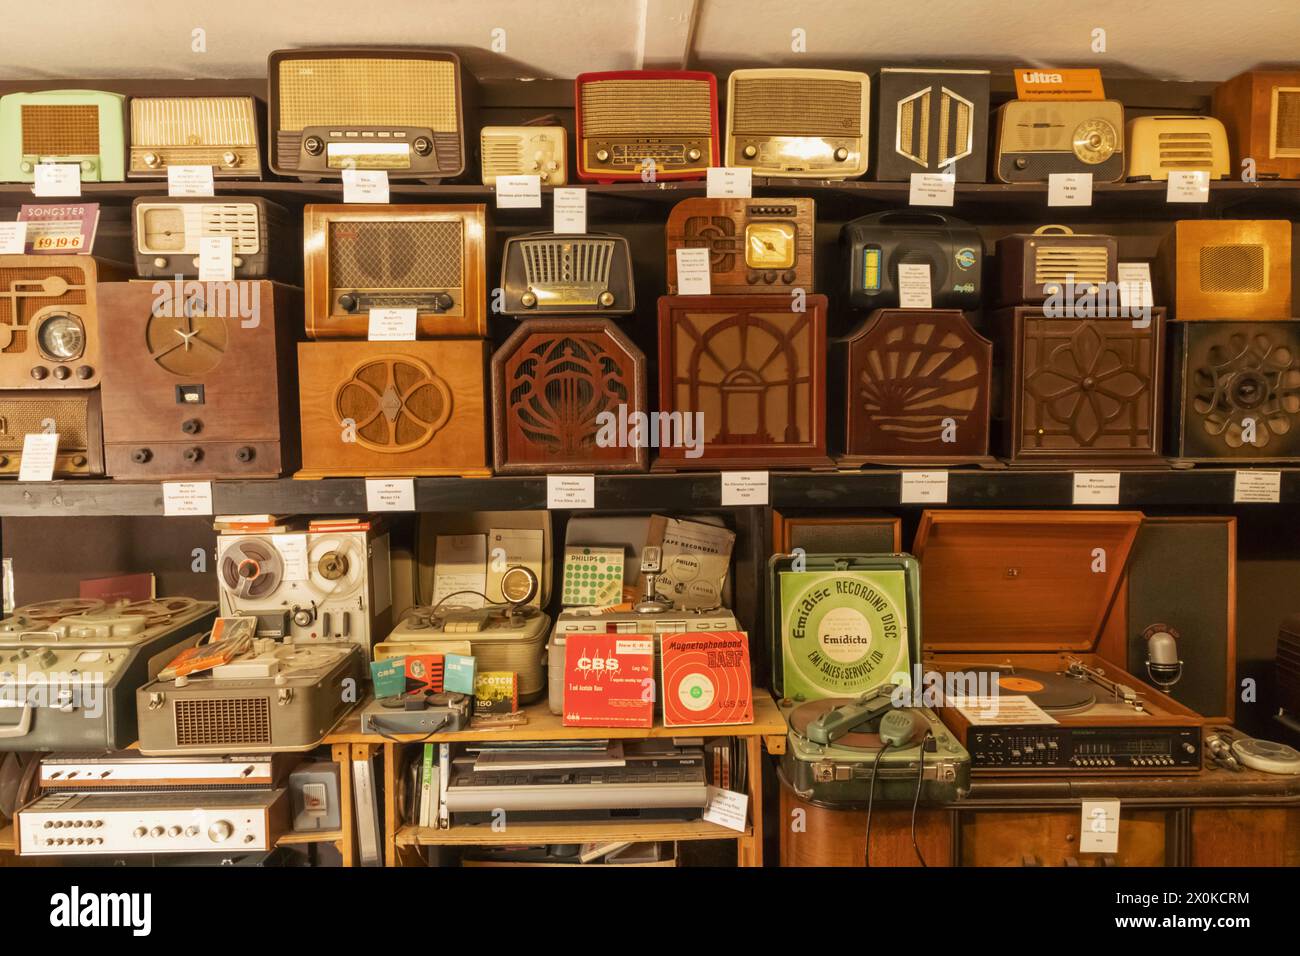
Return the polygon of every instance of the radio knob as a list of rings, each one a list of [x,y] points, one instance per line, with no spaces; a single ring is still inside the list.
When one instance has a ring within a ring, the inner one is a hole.
[[[10,461],[9,457],[6,455],[0,455],[0,469],[8,466]]]
[[[794,282],[796,278],[796,273],[792,270],[788,270],[782,274],[782,281],[786,284],[790,284]]]
[[[338,304],[344,311],[350,313],[355,312],[358,306],[358,299],[354,296],[349,294],[345,294],[339,297]]]
[[[235,152],[231,151],[227,151],[222,154],[222,164],[228,167],[238,166],[239,158]]]
[[[94,167],[93,161],[88,160],[84,160],[80,163],[80,167],[82,171],[87,172],[93,171]]]
[[[197,419],[192,418],[184,421],[181,426],[183,433],[192,435],[199,433],[202,427],[201,422]]]
[[[757,147],[752,144],[748,144],[743,149],[743,155],[745,158],[752,159],[756,157],[758,152]]]
[[[191,261],[193,267],[197,269],[200,265],[200,260],[198,256],[194,256]]]
[[[534,308],[537,304],[537,296],[532,291],[522,293],[520,301],[525,308]]]
[[[180,836],[182,832],[182,827],[175,825],[168,828],[168,835],[172,837],[176,837]]]
[[[233,831],[233,827],[228,821],[222,820],[218,820],[211,824],[207,831],[208,838],[213,842],[219,843],[224,841],[232,835]]]
[[[765,284],[773,284],[777,277],[776,273],[771,271],[762,273],[762,278]]]
[[[235,457],[238,462],[246,464],[252,461],[255,456],[255,449],[250,446],[242,446],[235,452]]]
[[[46,838],[43,845],[50,846],[54,845],[54,838]]]
[[[615,301],[615,296],[607,290],[599,294],[598,300],[600,305],[607,307],[612,306]]]
[[[1182,746],[1185,753],[1190,755],[1194,755],[1196,751],[1195,747],[1192,743],[1188,742],[1184,742]]]
[[[243,266],[243,261],[242,257],[236,256],[232,258],[232,266],[235,268],[239,268]]]
[[[89,379],[93,376],[94,372],[92,367],[86,365],[82,365],[77,367],[75,374],[77,378],[84,381]]]
[[[54,367],[53,374],[56,379],[62,381],[67,380],[71,374],[70,370],[66,366],[60,365]]]
[[[319,155],[322,151],[324,147],[323,141],[319,137],[313,136],[309,136],[304,141],[303,146],[306,152],[311,155]]]
[[[149,832],[151,836],[156,838],[161,837],[164,833],[163,827],[159,826],[154,826]]]
[[[144,153],[143,160],[145,165],[151,168],[155,168],[161,165],[161,158],[158,154],[151,152]]]
[[[146,835],[147,831],[144,827],[140,826],[133,830],[133,836],[136,838],[142,838]]]
[[[203,452],[201,448],[195,447],[191,447],[184,450],[182,457],[187,463],[194,464],[200,461],[203,457]]]
[[[25,173],[30,173],[34,172],[34,166],[31,162],[23,161],[20,165],[21,170]]]
[[[132,462],[138,464],[144,464],[150,461],[152,457],[151,451],[146,448],[137,448],[132,451],[131,456]]]
[[[453,307],[454,302],[451,295],[444,292],[434,294],[433,301],[434,312],[445,312],[449,310]]]
[[[168,260],[164,257],[155,257],[153,261],[154,266],[159,269],[166,268],[168,264]]]
[[[609,151],[603,148],[596,151],[595,157],[598,161],[604,163],[608,161],[610,157]]]
[[[199,831],[198,825],[191,825],[186,828],[185,832],[186,836],[192,837],[197,835]]]
[[[418,137],[413,144],[413,148],[416,153],[422,156],[426,156],[432,152],[432,144],[430,140],[424,137]]]
[[[1028,159],[1024,157],[1019,157],[1015,159],[1014,164],[1015,168],[1021,170],[1027,168],[1028,164]]]
[[[701,151],[697,148],[692,148],[687,153],[687,158],[693,162],[698,161],[702,155]]]
[[[39,381],[47,378],[49,374],[49,370],[42,366],[36,366],[31,369],[30,374],[32,378]]]
[[[749,272],[746,276],[747,283],[752,285],[757,284],[760,280],[759,273]]]
[[[849,156],[849,150],[845,147],[841,146],[834,151],[834,157],[836,161],[843,162],[847,160]]]
[[[49,820],[46,820],[43,825],[43,828],[48,829],[53,827],[53,822]]]

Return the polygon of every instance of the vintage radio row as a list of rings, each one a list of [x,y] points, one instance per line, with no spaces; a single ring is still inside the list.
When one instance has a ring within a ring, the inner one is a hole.
[[[870,172],[877,180],[906,181],[913,172],[953,171],[958,181],[984,182],[988,169],[1001,182],[1046,182],[1050,173],[1087,172],[1096,180],[1167,179],[1171,170],[1200,170],[1221,179],[1246,157],[1254,159],[1259,177],[1300,178],[1300,72],[1248,72],[1217,88],[1210,117],[1184,114],[1137,117],[1126,124],[1123,104],[1115,100],[1015,100],[1000,106],[991,122],[988,70],[883,68],[875,75],[838,69],[738,69],[727,78],[727,123],[722,133],[716,76],[700,71],[624,71],[580,74],[574,92],[576,175],[583,181],[639,180],[650,166],[660,180],[703,178],[709,166],[746,167],[763,176],[850,180]],[[341,178],[343,169],[385,170],[390,177],[435,182],[465,177],[470,167],[476,84],[454,53],[429,49],[376,47],[279,50],[269,55],[265,155],[271,173],[309,181]],[[85,182],[166,176],[169,165],[205,165],[221,178],[262,178],[259,104],[252,96],[134,97],[99,91],[54,90],[0,97],[0,182],[32,182],[39,163],[76,163]],[[482,127],[477,150],[482,181],[490,186],[502,175],[532,174],[548,185],[564,185],[569,175],[568,132],[552,118],[531,125]]]
[[[1157,307],[1138,313],[1119,294],[1117,238],[1050,226],[997,240],[995,269],[986,269],[982,235],[970,224],[936,211],[879,212],[847,223],[841,233],[849,305],[868,313],[847,335],[828,338],[828,297],[816,292],[813,200],[688,198],[671,209],[666,226],[667,295],[658,300],[658,388],[647,384],[647,358],[615,320],[636,308],[629,241],[610,233],[518,235],[505,241],[499,280],[505,313],[524,320],[493,354],[488,345],[487,210],[484,205],[307,205],[303,216],[304,288],[273,281],[292,267],[278,250],[298,247],[293,217],[264,199],[137,199],[132,210],[138,274],[194,276],[198,237],[213,233],[232,236],[236,282],[135,281],[115,263],[85,255],[0,256],[0,473],[18,474],[27,434],[54,429],[59,437],[53,475],[159,479],[448,475],[644,471],[656,447],[655,469],[993,464],[1163,466],[1167,457],[1187,461],[1300,461],[1300,322],[1292,318],[1291,224],[1284,220],[1184,220],[1174,224],[1155,263]],[[705,251],[711,295],[679,295],[677,253]],[[369,340],[371,315],[386,309],[415,318],[402,341]],[[903,308],[903,265],[921,266],[931,308]],[[791,311],[793,290],[807,292],[804,311]],[[972,325],[982,302],[996,306]]]

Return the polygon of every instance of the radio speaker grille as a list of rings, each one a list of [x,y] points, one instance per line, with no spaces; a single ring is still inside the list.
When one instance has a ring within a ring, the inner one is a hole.
[[[21,106],[23,154],[66,156],[94,154],[99,153],[99,111],[95,105],[47,105],[34,104]]]
[[[1038,246],[1035,252],[1035,284],[1040,287],[1053,282],[1064,282],[1072,277],[1076,284],[1105,283],[1108,277],[1109,251],[1105,246],[1088,247],[1084,246],[1047,246]]]
[[[1266,272],[1265,251],[1263,246],[1255,244],[1221,244],[1201,247],[1199,259],[1199,287],[1202,292],[1212,293],[1261,294],[1266,290]]]
[[[131,132],[133,145],[139,147],[192,146],[242,146],[251,147],[256,145],[255,118],[250,101],[238,98],[136,98],[131,100]],[[220,153],[215,151],[216,164],[220,165]]]
[[[336,125],[404,126],[426,128],[436,132],[457,132],[456,64],[448,60],[397,59],[339,57],[310,59],[288,58],[279,63],[279,129],[299,132],[303,128]]]
[[[203,211],[203,236],[231,236],[234,251],[243,254],[255,254],[259,249],[260,245],[258,215],[258,209],[254,204],[228,203],[226,204],[205,204]]]
[[[87,301],[87,274],[78,268],[59,268],[39,269],[26,268],[22,269],[0,269],[0,353],[21,353],[27,349],[28,326],[36,313],[51,306],[62,305],[84,305]],[[60,279],[67,289],[60,295],[48,295],[41,292],[42,283]]]
[[[401,222],[397,221],[356,221],[331,223],[329,240],[331,284],[336,288],[379,289],[440,289],[459,288],[462,284],[463,223],[458,220]]]
[[[596,283],[607,286],[615,245],[614,240],[579,240],[547,239],[522,242],[526,279],[531,287],[567,282]]]
[[[482,159],[483,175],[487,177],[513,174],[523,168],[522,137],[512,135],[508,136],[495,135],[484,138]]]
[[[1169,133],[1159,133],[1158,142],[1161,168],[1171,169],[1186,168],[1201,168],[1211,165],[1213,161],[1213,152],[1210,134],[1205,132],[1185,132]]]
[[[736,133],[749,136],[776,135],[818,135],[861,136],[861,85],[850,81],[834,80],[765,79],[736,79],[734,99],[730,105],[732,129]]]
[[[270,702],[265,698],[203,698],[175,701],[176,746],[249,745],[271,745]]]
[[[1273,146],[1274,154],[1279,157],[1300,156],[1300,88],[1278,88],[1275,92],[1275,113],[1273,126],[1275,133]]]
[[[87,419],[88,414],[86,398],[70,396],[63,397],[47,392],[38,399],[21,397],[16,398],[0,397],[0,452],[10,454],[22,452],[25,435],[42,431],[42,421],[53,418],[59,438],[59,448],[61,452],[77,449],[87,449],[89,442]]]
[[[604,80],[584,84],[581,91],[582,135],[588,137],[634,136],[665,134],[712,135],[712,112],[709,83],[693,80]]]

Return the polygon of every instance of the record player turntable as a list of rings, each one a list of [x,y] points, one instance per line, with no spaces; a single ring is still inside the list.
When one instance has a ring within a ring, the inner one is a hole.
[[[971,754],[974,775],[1090,775],[1195,773],[1201,769],[1202,717],[1097,653],[1103,625],[1116,601],[1143,514],[1132,512],[925,511],[913,549],[921,561],[925,669],[942,675],[945,705],[937,712]]]

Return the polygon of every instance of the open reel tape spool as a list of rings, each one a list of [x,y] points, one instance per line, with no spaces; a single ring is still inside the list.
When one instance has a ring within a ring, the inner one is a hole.
[[[354,541],[342,537],[327,536],[311,542],[308,553],[308,573],[311,586],[327,600],[348,598],[364,585],[366,571],[366,556],[362,548]]]
[[[66,617],[74,615],[100,612],[106,608],[106,603],[98,599],[57,599],[22,606],[16,609],[10,619],[20,624],[41,625],[51,625]]]
[[[283,561],[277,549],[269,542],[262,538],[240,538],[221,554],[219,572],[223,585],[231,591],[236,598],[254,600],[268,597],[277,590],[284,576]]]
[[[1300,752],[1284,744],[1266,740],[1242,737],[1233,741],[1231,748],[1233,754],[1242,766],[1263,772],[1275,774],[1294,775],[1300,774]]]

